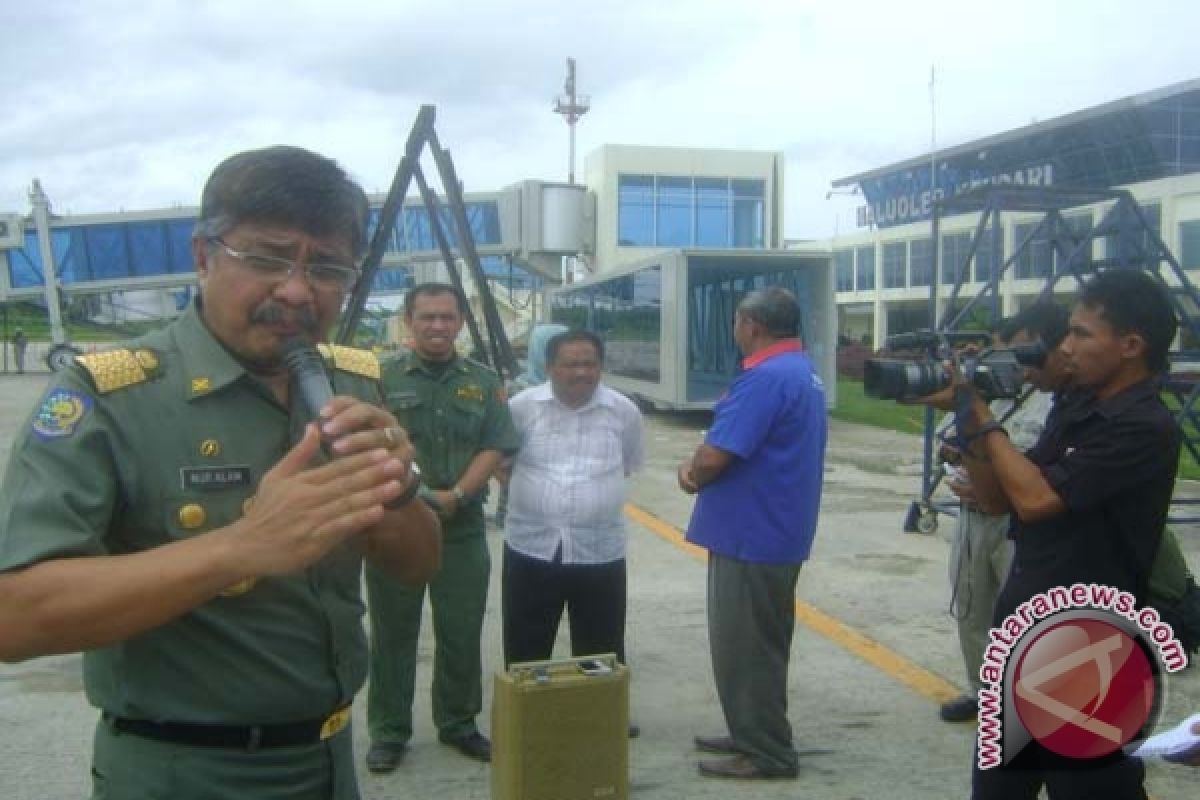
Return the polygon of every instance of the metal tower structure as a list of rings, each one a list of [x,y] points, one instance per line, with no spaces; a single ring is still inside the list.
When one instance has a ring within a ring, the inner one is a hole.
[[[567,73],[564,85],[564,93],[558,96],[555,101],[554,112],[564,116],[569,128],[569,157],[568,184],[575,184],[575,155],[576,151],[575,136],[576,124],[580,118],[590,110],[590,97],[586,95],[580,95],[576,93],[576,63],[574,58],[567,58]]]
[[[485,327],[482,331],[468,307],[466,322],[478,357],[494,368],[504,377],[516,377],[516,361],[497,309],[496,301],[482,266],[468,219],[462,189],[449,152],[442,148],[434,128],[435,106],[425,105],[420,108],[380,214],[379,223],[372,236],[362,268],[362,275],[348,301],[334,340],[342,344],[351,343],[362,319],[367,300],[411,184],[415,181],[426,209],[433,235],[452,283],[461,291],[464,287],[451,246],[451,240],[444,228],[446,210],[454,228],[454,243],[477,289],[482,305]],[[432,158],[447,202],[443,206],[428,184],[419,159],[427,149]]]
[[[1058,283],[1068,276],[1081,282],[1091,275],[1106,269],[1137,269],[1147,271],[1166,287],[1179,320],[1184,347],[1171,354],[1173,372],[1164,383],[1163,392],[1173,401],[1187,451],[1200,463],[1200,377],[1173,369],[1179,365],[1200,363],[1200,350],[1194,349],[1200,341],[1200,293],[1128,190],[1094,190],[1007,185],[982,187],[939,200],[934,204],[931,225],[933,259],[930,286],[930,318],[936,331],[954,334],[981,309],[989,310],[992,321],[1000,318],[1000,279],[1038,242],[1048,244],[1052,262],[1039,298],[1051,298]],[[937,512],[954,513],[954,509],[931,498],[942,476],[934,468],[934,410],[926,408],[921,495],[907,516],[904,530],[930,532],[935,529]],[[942,217],[972,212],[980,215],[965,251],[951,263],[942,263],[940,231]],[[1004,258],[1002,216],[1006,212],[1042,215],[1030,224],[1009,255]],[[1072,224],[1063,213],[1075,207],[1107,204],[1100,222],[1085,229]],[[973,261],[983,286],[974,296],[960,300]],[[945,313],[939,316],[939,278],[945,273],[954,277],[945,303]],[[1106,242],[1104,257],[1093,257],[1093,244],[1099,238]],[[1200,522],[1200,517],[1172,517],[1173,522]]]

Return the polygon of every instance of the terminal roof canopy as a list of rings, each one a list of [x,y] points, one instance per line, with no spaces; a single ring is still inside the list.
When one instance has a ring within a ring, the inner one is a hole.
[[[861,186],[872,219],[880,228],[927,219],[934,202],[987,184],[1098,190],[1200,171],[1200,80],[1194,80],[1130,97],[837,180],[834,187]]]

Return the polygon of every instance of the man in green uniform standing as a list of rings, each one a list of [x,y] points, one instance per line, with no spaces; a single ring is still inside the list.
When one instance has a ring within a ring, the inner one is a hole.
[[[365,246],[367,199],[335,162],[299,148],[276,147],[234,155],[218,166],[206,185],[191,245],[200,287],[198,302],[175,322],[120,349],[86,356],[57,376],[16,442],[0,490],[0,660],[15,661],[45,654],[83,651],[86,695],[103,714],[95,732],[92,798],[357,800],[348,706],[365,679],[367,656],[360,589],[363,558],[406,581],[423,582],[437,569],[440,547],[438,522],[424,503],[414,501],[419,478],[410,468],[413,449],[393,417],[382,408],[377,363],[369,352],[321,345],[334,392],[314,425],[280,355],[284,340],[298,338],[315,344],[324,338],[358,276],[356,264]]]
[[[480,642],[490,571],[490,555],[486,543],[482,495],[491,474],[504,455],[515,451],[519,444],[498,374],[456,353],[454,342],[464,323],[467,306],[462,293],[450,284],[428,283],[413,288],[405,298],[405,315],[414,347],[409,357],[384,364],[383,377],[386,404],[408,431],[427,486],[440,513],[443,529],[443,566],[428,585],[436,643],[431,706],[440,741],[479,761],[490,761],[491,743],[477,728],[476,718],[482,709],[482,672]],[[371,743],[366,765],[373,772],[388,772],[399,766],[413,732],[412,716],[417,646],[425,587],[408,588],[376,568],[367,567],[367,580],[371,633],[371,654],[368,695],[368,721]]]

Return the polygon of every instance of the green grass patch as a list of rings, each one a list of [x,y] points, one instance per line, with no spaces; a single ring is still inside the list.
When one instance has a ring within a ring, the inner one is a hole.
[[[924,407],[903,405],[890,401],[874,399],[865,395],[861,381],[839,377],[837,385],[837,405],[831,415],[836,419],[870,425],[891,430],[920,435],[924,432]],[[1191,480],[1200,480],[1200,467],[1185,445],[1181,452],[1178,477]],[[1194,441],[1200,440],[1200,436],[1190,422],[1185,424],[1185,436]],[[1163,395],[1168,407],[1174,411],[1179,408],[1179,403],[1173,397]]]
[[[904,405],[894,402],[867,397],[864,392],[862,381],[839,377],[837,384],[837,404],[831,415],[836,419],[919,435],[924,432],[925,409],[921,406]]]

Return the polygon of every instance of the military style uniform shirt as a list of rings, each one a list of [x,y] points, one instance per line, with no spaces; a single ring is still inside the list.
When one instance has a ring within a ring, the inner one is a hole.
[[[58,375],[15,444],[0,495],[0,570],[18,569],[48,559],[137,553],[228,525],[242,516],[262,477],[301,436],[306,419],[295,391],[292,410],[284,407],[221,346],[193,308],[168,327],[131,343],[126,349],[80,357],[80,363]],[[367,659],[360,592],[361,544],[351,539],[303,573],[244,582],[186,614],[125,641],[84,653],[85,685],[91,703],[116,717],[196,723],[263,724],[319,718],[348,703],[364,682]],[[378,365],[372,354],[346,348],[323,348],[336,392],[379,403]]]
[[[497,450],[507,454],[517,450],[521,442],[513,424],[500,378],[494,371],[474,361],[457,356],[446,364],[427,364],[414,353],[383,364],[382,380],[386,406],[406,429],[416,451],[416,459],[427,487],[448,490],[454,486],[475,456],[482,450]],[[482,506],[485,497],[481,494],[464,499],[453,518],[443,521],[444,540],[483,534],[484,526]]]

